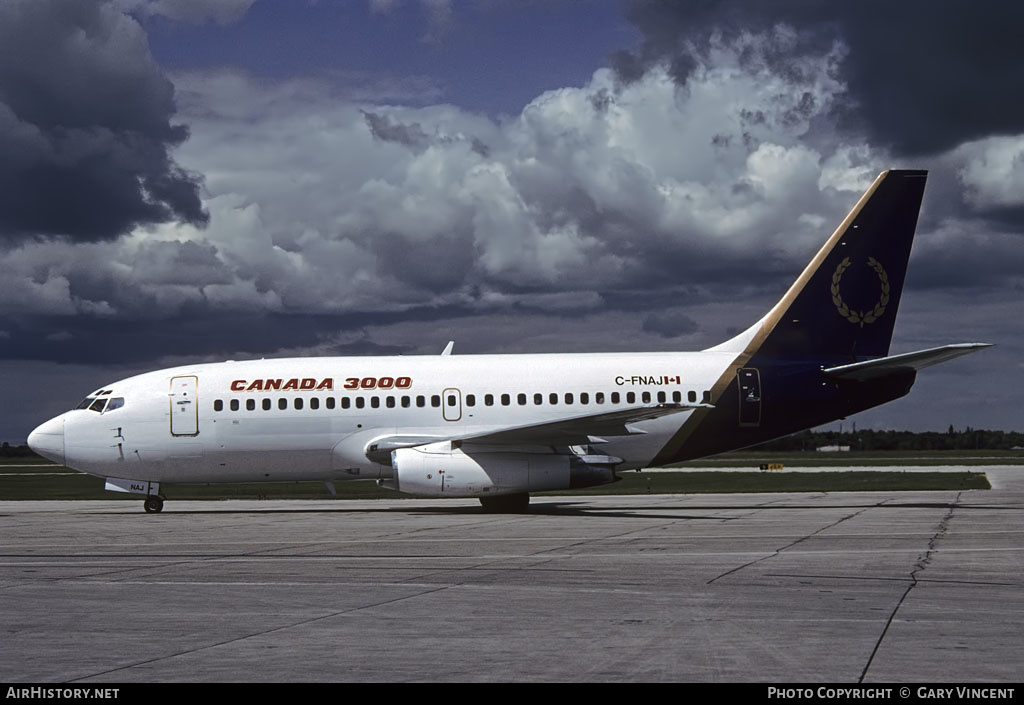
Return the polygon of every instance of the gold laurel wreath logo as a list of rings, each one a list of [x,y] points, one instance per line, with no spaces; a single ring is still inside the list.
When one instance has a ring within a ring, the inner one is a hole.
[[[852,323],[859,323],[861,327],[874,322],[884,314],[890,297],[890,286],[886,272],[880,263],[873,257],[868,258],[868,265],[878,274],[881,285],[881,295],[879,301],[871,311],[856,311],[849,308],[843,300],[840,293],[840,281],[845,271],[851,264],[850,258],[846,257],[839,264],[832,278],[831,292],[833,302],[839,314]]]

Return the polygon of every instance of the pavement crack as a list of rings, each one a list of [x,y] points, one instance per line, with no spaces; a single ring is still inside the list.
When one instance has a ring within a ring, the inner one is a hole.
[[[98,678],[130,669],[162,661],[192,654],[238,642],[248,639],[307,625],[367,609],[375,608],[449,589],[451,585],[444,585],[420,591],[416,593],[350,608],[274,627],[209,644],[128,664],[114,668],[71,679],[67,683],[78,682],[87,678]]]
[[[723,573],[707,581],[707,586],[723,578],[738,572],[744,569],[774,557],[783,552],[813,537],[863,513],[869,509],[881,506],[876,504],[844,516],[828,525],[824,526],[813,532],[797,539],[786,545],[776,549],[770,554],[741,565]]]
[[[949,523],[955,510],[959,505],[962,492],[958,492],[956,497],[950,505],[946,514],[940,521],[928,543],[927,550],[919,557],[909,575],[910,583],[900,597],[889,616],[858,679],[859,684],[863,682],[896,616],[909,594],[917,585],[919,581],[918,576],[931,562],[938,542],[947,532]]]

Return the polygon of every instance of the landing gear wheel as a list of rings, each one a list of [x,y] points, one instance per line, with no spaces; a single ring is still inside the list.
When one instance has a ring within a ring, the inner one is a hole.
[[[530,498],[528,493],[502,495],[490,497],[481,497],[480,502],[485,512],[492,513],[527,513],[529,510],[529,504]]]
[[[144,500],[144,508],[146,513],[159,513],[163,510],[164,501],[162,497],[151,495]]]

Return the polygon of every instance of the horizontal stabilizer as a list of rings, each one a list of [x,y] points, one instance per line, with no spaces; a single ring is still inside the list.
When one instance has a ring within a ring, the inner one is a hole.
[[[962,356],[990,346],[986,343],[964,343],[947,345],[937,348],[885,357],[873,360],[827,368],[823,370],[829,376],[838,379],[865,381],[908,370],[918,370]]]

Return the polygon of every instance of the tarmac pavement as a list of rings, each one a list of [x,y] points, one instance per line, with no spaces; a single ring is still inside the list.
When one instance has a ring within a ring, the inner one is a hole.
[[[168,502],[162,515],[146,515],[139,502],[0,502],[0,682],[535,681],[980,682],[1020,681],[1024,652],[1024,467],[985,468],[995,489],[983,491],[541,497],[527,515],[485,515],[474,500],[440,500]]]

